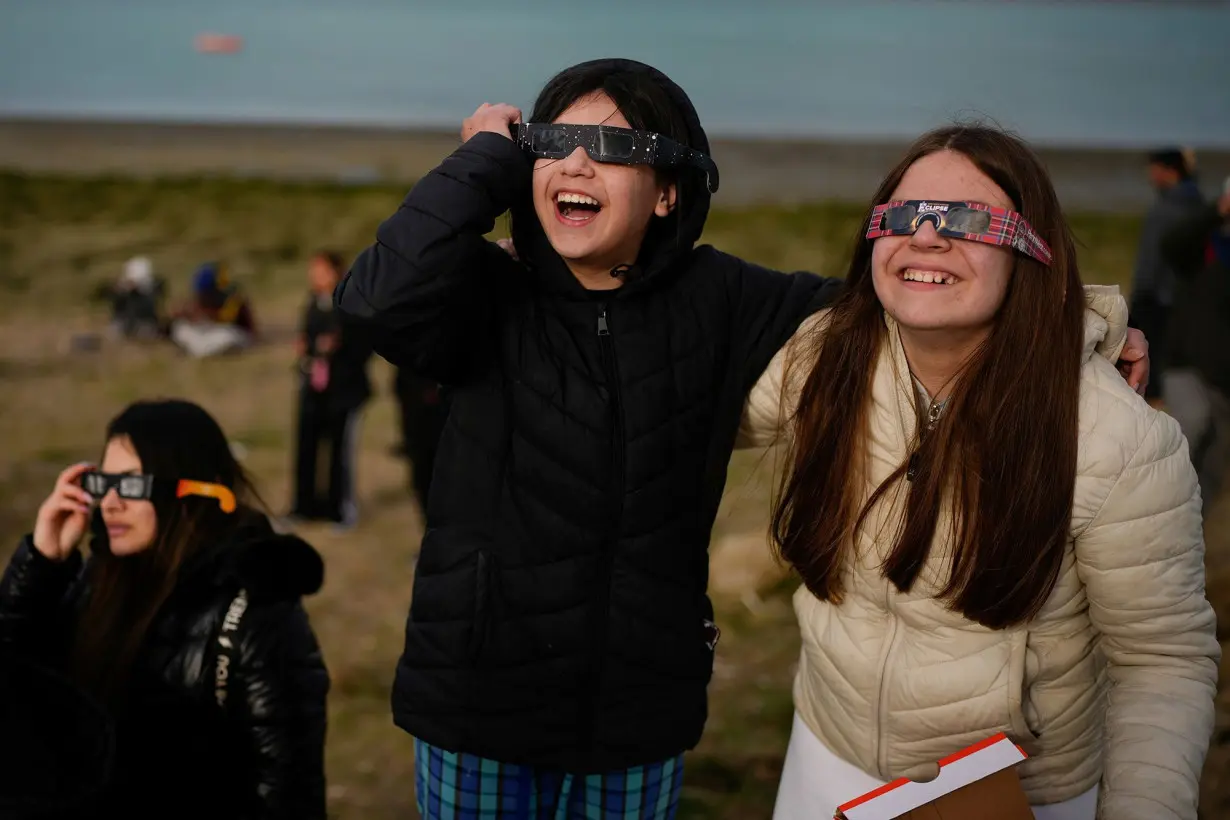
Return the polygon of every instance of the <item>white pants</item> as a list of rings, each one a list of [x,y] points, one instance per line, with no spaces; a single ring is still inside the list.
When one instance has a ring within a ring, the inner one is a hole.
[[[878,780],[840,758],[821,743],[796,713],[772,820],[823,820],[834,815],[837,807],[883,785],[884,781]],[[1095,820],[1098,790],[1097,786],[1077,797],[1061,803],[1033,807],[1035,820]]]
[[[181,320],[174,323],[171,329],[171,339],[189,354],[198,358],[217,355],[245,348],[251,343],[251,337],[248,332],[236,326],[204,322],[190,322]]]

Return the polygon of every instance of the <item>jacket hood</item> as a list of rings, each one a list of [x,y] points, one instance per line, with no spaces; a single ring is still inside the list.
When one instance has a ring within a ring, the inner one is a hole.
[[[1084,340],[1082,354],[1082,363],[1086,362],[1096,353],[1113,363],[1117,362],[1125,345],[1128,327],[1128,308],[1126,300],[1122,297],[1118,286],[1085,285],[1086,307],[1084,325]]]
[[[690,254],[703,231],[711,203],[711,196],[703,182],[688,188],[689,195],[678,198],[678,230],[673,232],[656,232],[648,235],[633,269],[623,273],[625,284],[621,291],[637,289]],[[511,209],[513,221],[512,236],[519,258],[537,275],[544,287],[583,296],[588,293],[572,274],[563,260],[550,245],[534,210],[531,192],[526,194]],[[710,145],[695,108],[687,94],[667,76],[651,66],[630,59],[608,58],[582,63],[574,68],[606,67],[611,70],[646,75],[667,92],[678,107],[687,127],[689,147],[710,155]],[[527,162],[533,163],[533,157],[527,157]]]
[[[219,583],[237,583],[246,589],[251,600],[287,600],[315,594],[323,585],[324,566],[322,558],[312,546],[296,535],[275,532],[265,515],[254,515],[252,520],[245,523],[218,549],[201,556],[201,564],[192,571]]]
[[[233,569],[235,577],[246,587],[254,598],[287,599],[313,595],[322,588],[324,577],[323,559],[314,548],[298,536],[270,532],[262,537],[236,545]]]

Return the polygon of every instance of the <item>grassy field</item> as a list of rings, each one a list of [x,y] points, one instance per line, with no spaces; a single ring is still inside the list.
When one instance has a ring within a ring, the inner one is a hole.
[[[126,403],[139,397],[179,395],[198,401],[216,415],[237,443],[271,506],[278,512],[288,503],[293,414],[292,332],[304,297],[306,259],[313,249],[328,245],[351,255],[370,242],[377,223],[394,210],[403,191],[376,187],[324,187],[210,179],[174,181],[78,180],[0,175],[0,513],[0,556],[32,525],[35,509],[64,464],[100,454],[102,426]],[[330,808],[334,817],[379,820],[413,817],[412,744],[389,718],[388,692],[411,589],[421,519],[406,490],[406,466],[386,453],[397,438],[389,366],[376,361],[372,371],[380,393],[364,414],[359,480],[362,524],[346,535],[308,526],[303,532],[327,558],[327,586],[309,604],[334,678],[328,755]],[[794,585],[768,557],[764,536],[768,476],[763,453],[737,454],[713,545],[712,580],[723,634],[711,690],[711,717],[703,742],[689,757],[683,817],[768,818],[792,712],[789,689],[797,648],[796,628],[788,599]],[[73,334],[101,332],[107,311],[87,299],[94,287],[117,276],[124,259],[139,253],[151,256],[176,300],[186,294],[190,272],[204,259],[226,259],[253,296],[266,341],[241,357],[195,362],[162,345],[106,343],[96,352],[71,352]],[[765,265],[838,274],[859,221],[858,210],[845,205],[715,211],[704,240]],[[1136,216],[1074,216],[1086,281],[1126,284],[1139,223]],[[1206,779],[1208,817],[1220,817],[1229,789],[1230,749],[1216,749]],[[1223,511],[1209,525],[1209,547],[1217,567],[1230,546],[1230,523]],[[1230,595],[1222,573],[1211,577],[1230,615]]]

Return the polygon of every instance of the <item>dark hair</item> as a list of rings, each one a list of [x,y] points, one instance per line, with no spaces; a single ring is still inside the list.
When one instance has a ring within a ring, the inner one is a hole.
[[[951,498],[953,549],[948,580],[939,595],[952,609],[990,629],[1025,622],[1041,609],[1057,581],[1068,540],[1075,483],[1084,302],[1073,239],[1046,169],[1021,140],[994,128],[957,126],[935,130],[919,138],[881,184],[868,208],[888,200],[914,161],[945,149],[964,155],[1003,190],[1054,252],[1050,267],[1018,253],[1003,306],[990,333],[953,386],[946,413],[918,446],[916,475],[906,488],[904,521],[881,571],[901,592],[910,590],[929,556],[944,500]],[[867,498],[862,466],[868,433],[872,380],[887,331],[871,274],[872,243],[859,232],[844,292],[832,307],[828,327],[819,331],[798,361],[815,362],[804,382],[793,421],[795,434],[773,513],[773,537],[780,554],[798,570],[807,586],[819,599],[841,602],[843,572],[870,511],[905,475],[908,463],[903,463]]]
[[[1148,155],[1148,163],[1175,171],[1182,181],[1188,179],[1192,176],[1193,171],[1188,158],[1182,149],[1169,147],[1152,151]]]
[[[553,122],[577,101],[596,93],[605,93],[614,103],[633,129],[654,132],[687,146],[699,149],[706,147],[693,144],[691,131],[680,103],[674,99],[670,91],[647,70],[636,70],[606,61],[597,61],[574,66],[557,73],[540,91],[530,115],[530,122]],[[649,245],[679,230],[683,203],[690,202],[704,183],[696,174],[659,169],[657,175],[659,184],[676,184],[676,206],[669,218],[652,217],[644,242]]]
[[[184,400],[147,400],[131,404],[108,424],[105,441],[128,438],[141,462],[142,472],[166,480],[186,478],[221,484],[233,489],[238,507],[232,514],[223,513],[214,499],[191,497],[176,499],[156,494],[153,500],[158,529],[153,546],[138,554],[121,557],[110,554],[96,510],[94,554],[88,572],[87,598],[77,621],[73,653],[73,669],[80,683],[108,701],[120,692],[156,612],[173,589],[184,564],[204,549],[218,543],[264,508],[248,476],[232,454],[226,437],[216,421],[202,407]]]
[[[344,257],[339,252],[329,249],[316,250],[311,259],[320,259],[330,266],[333,271],[340,276],[344,274],[346,270]]]

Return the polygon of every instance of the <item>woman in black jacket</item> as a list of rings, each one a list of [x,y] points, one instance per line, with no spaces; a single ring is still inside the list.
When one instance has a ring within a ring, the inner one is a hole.
[[[89,810],[71,816],[282,818],[324,818],[323,755],[329,678],[300,597],[319,590],[324,569],[319,555],[301,539],[276,534],[256,507],[255,493],[216,422],[201,407],[182,401],[136,402],[109,424],[101,467],[82,464],[66,469],[39,510],[33,534],[24,538],[0,583],[0,644],[5,649],[59,668],[107,708],[115,727],[114,770],[104,793]],[[91,556],[84,560],[77,549],[92,529]]]

